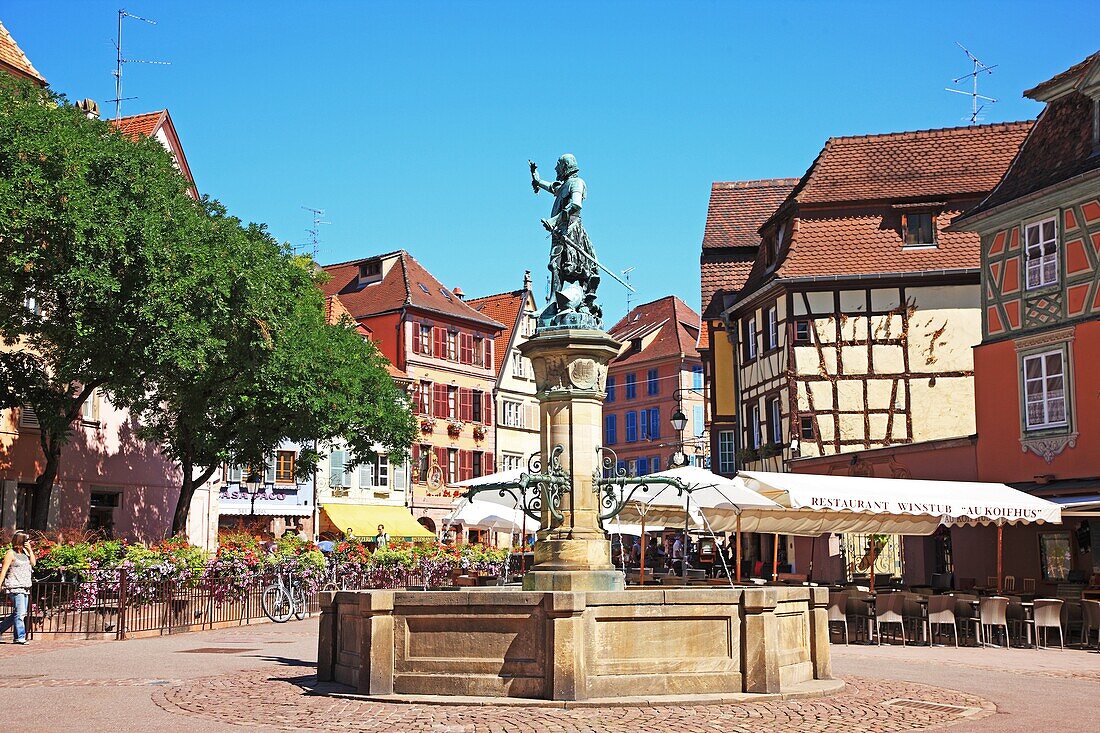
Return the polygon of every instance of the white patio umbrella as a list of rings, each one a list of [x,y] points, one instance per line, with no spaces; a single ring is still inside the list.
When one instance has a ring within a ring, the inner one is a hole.
[[[668,525],[684,525],[686,532],[691,523],[690,518],[709,527],[711,533],[715,530],[711,518],[719,515],[731,520],[736,527],[739,514],[747,508],[766,509],[781,509],[780,505],[751,489],[742,481],[721,476],[710,471],[696,466],[684,466],[652,474],[650,476],[676,478],[689,490],[682,492],[671,486],[656,484],[647,491],[634,490],[619,517],[626,521],[653,522]],[[736,529],[736,577],[740,582],[740,529]],[[624,487],[624,491],[630,492],[630,487]]]

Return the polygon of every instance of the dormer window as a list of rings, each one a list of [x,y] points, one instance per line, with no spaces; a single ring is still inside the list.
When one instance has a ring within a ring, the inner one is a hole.
[[[902,227],[903,246],[907,248],[924,247],[936,247],[935,226],[935,218],[933,212],[908,212],[901,215]]]
[[[358,281],[360,285],[364,285],[379,282],[382,278],[382,268],[380,259],[371,261],[364,262],[359,265]]]

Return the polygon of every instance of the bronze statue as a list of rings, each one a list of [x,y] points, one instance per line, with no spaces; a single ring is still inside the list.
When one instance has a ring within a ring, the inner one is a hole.
[[[536,164],[529,161],[532,187],[536,195],[540,189],[555,195],[550,217],[540,221],[551,235],[551,249],[548,267],[551,273],[550,303],[538,317],[538,329],[559,328],[581,328],[600,329],[602,325],[602,309],[596,301],[596,291],[600,281],[600,266],[581,219],[581,212],[586,193],[586,184],[578,175],[579,170],[575,158],[571,153],[560,156],[556,166],[557,179],[550,183],[539,178]]]

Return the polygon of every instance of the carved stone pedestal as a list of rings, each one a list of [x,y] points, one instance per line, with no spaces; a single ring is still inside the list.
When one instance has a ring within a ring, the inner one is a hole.
[[[621,590],[624,586],[623,575],[610,562],[610,547],[599,521],[600,505],[593,486],[593,478],[600,470],[600,456],[596,451],[602,443],[602,408],[606,393],[607,364],[619,353],[620,344],[602,331],[569,329],[541,331],[519,348],[532,362],[540,405],[542,466],[549,467],[556,446],[561,446],[560,463],[573,488],[562,499],[562,520],[554,517],[548,502],[543,503],[540,531],[535,545],[533,566],[524,579],[524,590],[600,591]]]

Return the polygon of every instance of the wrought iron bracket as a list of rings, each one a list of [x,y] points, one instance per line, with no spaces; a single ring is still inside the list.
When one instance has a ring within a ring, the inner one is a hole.
[[[651,487],[664,486],[674,487],[679,495],[691,491],[679,478],[656,476],[629,477],[625,469],[617,468],[617,456],[613,449],[599,446],[595,449],[601,457],[600,463],[603,470],[593,474],[593,490],[597,495],[601,511],[599,517],[602,522],[609,520],[621,513],[625,507],[639,491],[643,494],[647,494]]]
[[[541,522],[543,506],[549,511],[552,526],[556,526],[564,521],[562,506],[564,495],[572,489],[570,480],[560,461],[560,457],[564,451],[564,446],[558,445],[551,450],[546,471],[543,470],[540,454],[536,452],[528,457],[528,470],[520,474],[519,481],[470,488],[464,496],[471,499],[478,494],[496,490],[499,497],[511,496],[520,510],[533,519]]]

